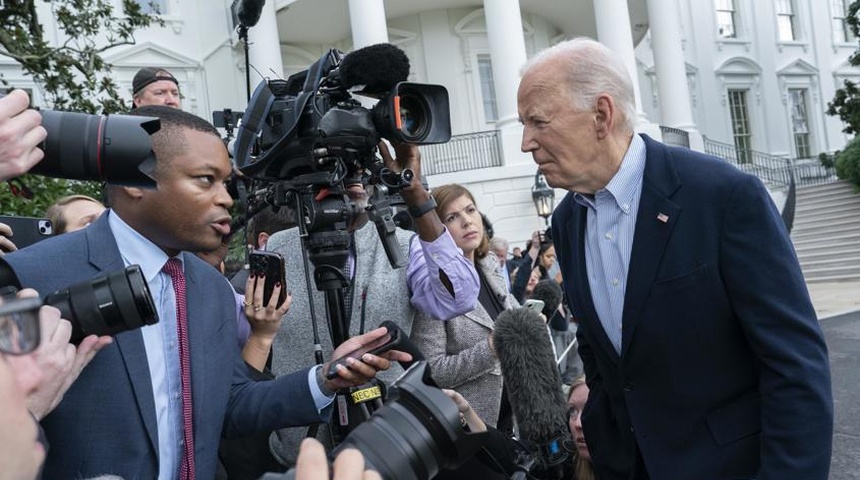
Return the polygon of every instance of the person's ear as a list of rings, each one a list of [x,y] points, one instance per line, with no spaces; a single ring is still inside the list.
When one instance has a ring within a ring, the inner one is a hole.
[[[128,198],[138,199],[142,198],[143,194],[143,189],[136,187],[121,187],[122,190]]]
[[[611,132],[614,124],[615,116],[615,106],[613,98],[606,94],[602,94],[597,98],[594,117],[595,129],[599,138],[603,139]]]
[[[265,247],[268,239],[270,235],[268,233],[264,232],[260,232],[258,235],[257,240],[257,248],[260,250],[265,250]]]

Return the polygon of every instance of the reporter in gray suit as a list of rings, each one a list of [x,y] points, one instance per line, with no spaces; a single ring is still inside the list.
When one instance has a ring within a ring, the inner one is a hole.
[[[194,469],[200,479],[214,479],[218,442],[221,435],[243,435],[290,425],[304,425],[327,420],[332,390],[362,383],[390,365],[387,359],[374,356],[340,371],[338,379],[323,382],[316,369],[305,369],[269,382],[250,382],[235,339],[236,311],[232,289],[226,280],[214,269],[195,256],[193,252],[214,250],[229,231],[231,199],[223,183],[232,171],[227,153],[215,127],[202,119],[174,108],[150,106],[136,109],[135,115],[160,117],[162,129],[151,137],[157,161],[151,177],[158,182],[156,190],[108,185],[111,208],[88,228],[49,239],[6,257],[23,285],[47,292],[134,264],[139,264],[151,290],[160,322],[117,335],[86,367],[55,410],[42,421],[50,446],[44,469],[44,478],[86,478],[109,472],[130,479],[176,479],[181,469]],[[170,275],[161,270],[168,260],[179,260],[186,285],[184,302]],[[177,325],[186,316],[190,368],[182,366]],[[333,355],[343,354],[385,333],[381,330],[345,342]],[[182,401],[182,377],[190,375],[191,405]],[[182,428],[189,412],[193,420],[193,435]],[[184,446],[193,439],[194,450],[187,452]]]

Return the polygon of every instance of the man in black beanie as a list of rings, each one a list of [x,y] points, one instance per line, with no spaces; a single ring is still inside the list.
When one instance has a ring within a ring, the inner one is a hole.
[[[181,100],[179,90],[178,80],[169,72],[163,68],[153,67],[144,67],[137,72],[133,79],[133,95],[132,99],[133,103],[132,109],[147,105],[163,105],[175,108],[181,108]]]

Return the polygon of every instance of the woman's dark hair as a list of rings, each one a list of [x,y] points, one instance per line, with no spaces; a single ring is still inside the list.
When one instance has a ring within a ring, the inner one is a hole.
[[[461,185],[457,184],[448,184],[439,187],[433,188],[431,193],[437,204],[436,211],[440,219],[443,219],[445,210],[452,202],[463,196],[467,196],[477,208],[477,204],[473,196],[470,191]],[[489,239],[485,228],[481,241],[475,251],[475,255],[476,259],[482,259],[489,253]]]

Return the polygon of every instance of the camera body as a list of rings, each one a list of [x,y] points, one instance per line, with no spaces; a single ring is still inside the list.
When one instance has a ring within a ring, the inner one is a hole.
[[[277,79],[261,82],[254,92],[237,131],[233,154],[237,168],[255,183],[247,216],[269,206],[278,208],[287,204],[296,209],[300,226],[311,237],[308,244],[311,262],[328,261],[321,253],[344,250],[349,242],[342,236],[358,216],[367,213],[376,226],[393,267],[403,267],[406,262],[400,254],[395,235],[396,200],[389,198],[411,184],[414,176],[411,170],[396,172],[388,169],[377,155],[379,139],[418,144],[442,143],[450,140],[450,119],[447,90],[443,86],[405,82],[409,69],[408,59],[400,49],[385,43],[346,53],[332,49],[307,69],[284,80]],[[367,205],[351,201],[346,187],[357,184],[374,185],[374,191]],[[379,100],[371,109],[366,108],[352,93],[359,85],[364,87],[358,94]],[[334,264],[343,265],[338,254]]]

